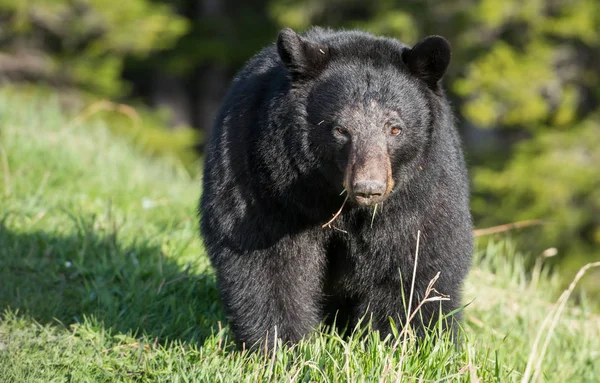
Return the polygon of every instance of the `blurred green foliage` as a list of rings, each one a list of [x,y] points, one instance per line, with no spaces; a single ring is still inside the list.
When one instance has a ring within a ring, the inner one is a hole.
[[[144,57],[153,52],[170,46],[188,30],[188,21],[176,15],[171,7],[146,0],[0,0],[0,39],[3,43],[3,49],[21,61],[12,76],[21,76],[63,85],[75,85],[106,96],[121,96],[127,89],[121,78],[125,56]]]
[[[149,154],[164,157],[181,164],[190,172],[197,172],[197,156],[193,149],[193,144],[200,141],[201,132],[183,128],[168,131],[168,110],[153,110],[138,103],[134,109],[118,103],[109,103],[103,97],[121,97],[129,94],[130,86],[122,78],[124,67],[129,60],[144,60],[173,46],[190,28],[188,20],[176,14],[171,6],[147,0],[0,0],[0,41],[4,43],[0,59],[0,73],[9,80],[26,80],[43,86],[21,86],[21,93],[37,97],[52,92],[46,85],[53,85],[62,89],[61,100],[68,105],[72,112],[87,119],[102,119],[109,122],[109,126],[112,131],[131,140]],[[72,89],[80,89],[75,94]]]
[[[358,28],[395,37],[410,44],[429,34],[439,34],[448,38],[453,45],[453,61],[444,82],[455,107],[465,139],[473,182],[472,209],[478,228],[526,219],[545,219],[544,227],[524,229],[520,236],[534,256],[551,246],[558,249],[558,259],[571,270],[585,261],[600,258],[600,64],[600,3],[596,0],[373,0],[251,0],[247,1],[149,0],[0,0],[0,40],[9,51],[34,58],[32,66],[47,64],[41,74],[55,83],[68,82],[103,96],[125,95],[129,85],[121,77],[124,65],[139,71],[162,70],[185,77],[208,65],[223,67],[232,73],[257,50],[275,39],[277,29],[286,26],[301,30],[317,25],[339,28]],[[164,136],[148,134],[155,150],[166,144]],[[218,12],[201,12],[208,2],[218,7]]]
[[[600,68],[597,63],[600,58],[600,3],[594,0],[558,1],[488,1],[480,1],[470,12],[476,18],[479,36],[495,36],[483,54],[473,57],[467,64],[465,72],[449,85],[460,98],[463,117],[479,127],[494,129],[508,139],[503,141],[507,148],[497,148],[496,153],[507,156],[496,166],[492,166],[487,153],[477,156],[481,162],[473,164],[474,187],[473,212],[481,225],[535,218],[548,220],[541,232],[536,232],[535,238],[523,236],[532,251],[541,251],[545,247],[557,247],[568,270],[578,266],[586,259],[600,258],[600,101]],[[483,45],[484,39],[474,40]]]

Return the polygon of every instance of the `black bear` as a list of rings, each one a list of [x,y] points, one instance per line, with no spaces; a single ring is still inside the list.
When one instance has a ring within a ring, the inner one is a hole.
[[[280,32],[276,43],[257,54],[236,76],[220,110],[206,153],[202,196],[200,204],[201,230],[229,321],[238,344],[256,347],[267,339],[271,346],[273,337],[295,343],[327,318],[352,327],[363,316],[371,320],[374,330],[390,333],[390,318],[400,325],[406,322],[407,300],[411,289],[418,233],[420,239],[412,308],[424,295],[429,282],[440,272],[435,289],[451,298],[447,301],[424,304],[411,323],[420,335],[443,314],[454,313],[459,306],[461,286],[470,266],[472,253],[472,225],[469,209],[468,181],[460,142],[449,103],[440,84],[451,58],[450,44],[442,36],[428,36],[412,48],[395,39],[378,37],[359,31],[337,31],[315,28],[301,35],[288,28]]]

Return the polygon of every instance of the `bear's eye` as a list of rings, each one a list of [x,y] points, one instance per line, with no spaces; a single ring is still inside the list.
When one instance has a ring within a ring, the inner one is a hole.
[[[392,125],[390,129],[390,134],[393,135],[397,135],[402,132],[402,127],[398,125]]]
[[[348,130],[345,128],[341,126],[336,126],[334,129],[334,131],[338,134],[342,135],[346,135],[348,134]]]

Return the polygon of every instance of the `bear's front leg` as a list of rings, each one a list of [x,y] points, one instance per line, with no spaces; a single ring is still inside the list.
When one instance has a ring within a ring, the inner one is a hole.
[[[323,266],[322,252],[315,241],[299,236],[282,238],[271,247],[245,252],[237,251],[228,247],[220,247],[218,259],[214,263],[222,298],[232,331],[239,346],[252,349],[257,349],[263,346],[266,339],[268,348],[273,347],[275,337],[285,342],[295,343],[317,326],[322,318],[320,303],[321,297]]]
[[[452,311],[455,307],[452,302],[438,300],[438,294],[432,291],[429,299],[425,298],[426,286],[418,286],[418,291],[413,292],[412,302],[409,306],[410,298],[410,286],[404,286],[405,296],[402,300],[402,290],[399,283],[395,285],[378,286],[372,289],[362,301],[358,313],[367,314],[367,319],[371,319],[373,329],[380,331],[383,338],[391,333],[391,318],[399,332],[409,323],[411,328],[420,339],[424,336],[427,328],[432,329],[438,325],[440,315]],[[454,326],[452,319],[442,322],[442,328],[447,329]]]
[[[400,270],[389,275],[370,287],[363,296],[358,308],[360,315],[367,314],[367,319],[371,319],[373,329],[380,331],[383,338],[391,333],[390,317],[394,322],[399,332],[409,323],[412,330],[418,338],[423,338],[429,330],[434,330],[439,324],[444,331],[450,330],[453,336],[455,335],[457,322],[460,318],[460,313],[456,313],[450,317],[444,317],[460,306],[460,280],[451,274],[442,271],[435,281],[437,271],[433,268],[425,266],[417,269],[417,274],[413,285],[412,270],[402,272],[402,280],[400,276]]]

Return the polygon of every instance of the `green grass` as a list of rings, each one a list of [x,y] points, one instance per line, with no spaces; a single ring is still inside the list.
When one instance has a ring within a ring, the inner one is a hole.
[[[155,382],[243,382],[266,381],[339,382],[403,381],[428,382],[522,382],[538,330],[552,336],[541,364],[538,380],[552,382],[600,382],[600,320],[598,314],[588,311],[584,296],[579,305],[568,304],[553,331],[541,327],[553,309],[558,290],[557,278],[537,269],[527,274],[517,251],[507,242],[494,243],[476,254],[476,263],[465,288],[465,302],[471,302],[465,310],[465,345],[458,351],[446,340],[425,340],[418,349],[413,340],[379,339],[377,333],[342,340],[337,334],[323,331],[294,347],[277,347],[274,353],[249,355],[233,349],[212,272],[197,234],[196,206],[200,191],[200,179],[190,179],[187,171],[145,156],[130,143],[112,136],[109,128],[99,121],[78,121],[60,111],[58,100],[46,97],[23,97],[10,90],[0,91],[0,333],[0,382]],[[541,355],[543,337],[535,355]]]

